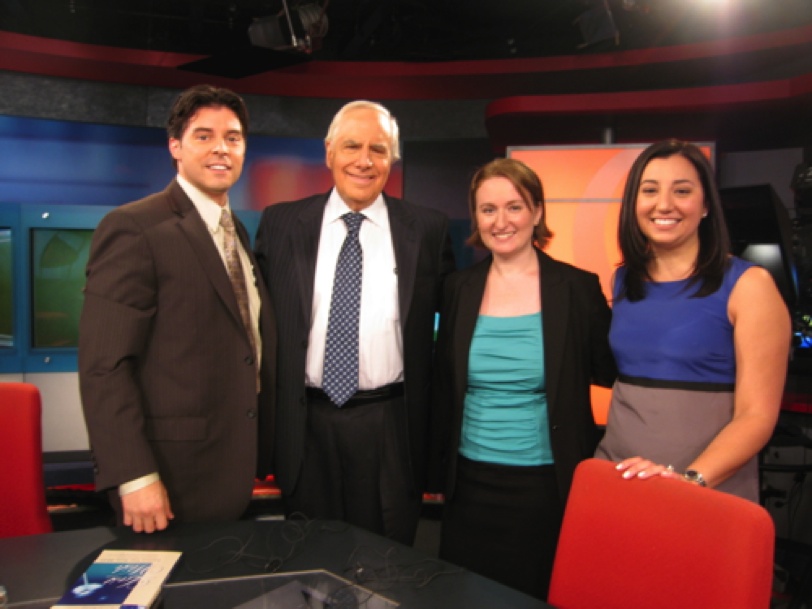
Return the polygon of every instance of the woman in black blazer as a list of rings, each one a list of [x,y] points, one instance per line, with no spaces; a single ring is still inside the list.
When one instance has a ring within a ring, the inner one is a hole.
[[[489,249],[491,256],[472,267],[454,274],[446,280],[437,351],[437,385],[432,455],[444,480],[438,483],[445,496],[440,557],[538,597],[545,598],[564,506],[576,463],[593,454],[599,435],[591,410],[590,383],[610,387],[617,373],[607,340],[611,314],[596,275],[557,261],[540,251],[552,235],[545,223],[542,183],[531,169],[515,159],[497,159],[482,167],[474,176],[469,194],[473,231],[468,243]]]

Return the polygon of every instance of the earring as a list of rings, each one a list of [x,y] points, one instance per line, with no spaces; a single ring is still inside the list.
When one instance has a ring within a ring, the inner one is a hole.
[[[702,218],[706,218],[708,216],[708,212],[706,211],[702,214]]]

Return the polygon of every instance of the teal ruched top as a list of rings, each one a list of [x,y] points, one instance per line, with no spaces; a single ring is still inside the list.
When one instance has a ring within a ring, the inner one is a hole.
[[[467,392],[465,397],[461,439],[459,451],[464,457],[477,461],[516,466],[550,465],[553,461],[550,439],[545,386],[543,332],[540,313],[510,317],[479,316],[470,348]]]

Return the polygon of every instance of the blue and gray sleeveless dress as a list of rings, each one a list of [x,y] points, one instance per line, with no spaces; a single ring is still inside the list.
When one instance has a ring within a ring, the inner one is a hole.
[[[698,285],[687,286],[689,280],[646,283],[646,298],[636,302],[617,298],[625,271],[618,269],[614,286],[615,298],[610,336],[610,342],[620,373],[614,386],[605,435],[596,452],[597,457],[617,461],[634,456],[640,456],[662,464],[671,464],[679,471],[684,471],[732,418],[736,369],[732,326],[727,315],[728,299],[737,281],[752,264],[733,256],[720,289],[707,297],[691,298]],[[717,489],[758,502],[758,478],[757,461],[755,457],[733,476],[719,485]]]

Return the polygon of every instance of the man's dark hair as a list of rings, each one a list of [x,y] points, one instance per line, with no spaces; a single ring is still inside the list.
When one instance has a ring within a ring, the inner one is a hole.
[[[243,99],[231,90],[208,85],[197,85],[182,92],[175,101],[171,109],[167,124],[167,131],[169,139],[181,139],[191,119],[200,108],[217,107],[224,107],[232,110],[240,121],[243,133],[243,137],[247,137],[248,129],[248,112]]]

